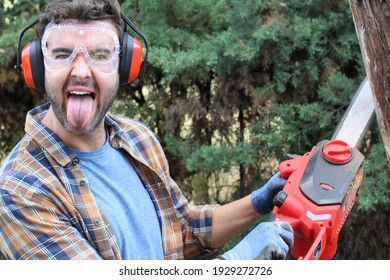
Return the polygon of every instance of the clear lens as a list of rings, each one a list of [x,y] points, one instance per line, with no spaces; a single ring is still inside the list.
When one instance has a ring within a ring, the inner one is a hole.
[[[52,71],[64,69],[72,64],[77,56],[83,54],[91,67],[98,71],[108,74],[114,74],[118,68],[120,47],[118,37],[113,26],[102,22],[90,21],[81,23],[73,20],[68,20],[60,24],[50,23],[46,27],[42,41],[42,50],[44,57],[45,68]]]

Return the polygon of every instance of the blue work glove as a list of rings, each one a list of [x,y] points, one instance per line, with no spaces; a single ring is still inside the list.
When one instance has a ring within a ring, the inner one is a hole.
[[[280,177],[280,172],[278,172],[272,176],[266,184],[262,187],[252,192],[250,196],[251,200],[253,206],[257,212],[263,214],[267,214],[271,212],[274,206],[273,199],[278,192],[282,190],[287,180]]]
[[[281,260],[286,258],[290,249],[292,249],[294,238],[293,230],[291,226],[288,222],[277,221],[273,222],[263,222],[258,225],[250,232],[234,248],[224,253],[220,258],[228,260],[251,260],[260,259],[267,260],[276,259]]]

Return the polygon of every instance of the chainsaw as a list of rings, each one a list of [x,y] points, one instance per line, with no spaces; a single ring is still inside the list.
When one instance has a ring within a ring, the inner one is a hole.
[[[358,149],[362,142],[371,124],[374,114],[374,104],[371,91],[366,77],[356,92],[352,101],[330,140],[322,140],[309,151],[303,155],[286,160],[279,164],[280,175],[287,180],[282,190],[274,198],[274,208],[271,216],[273,220],[289,221],[294,230],[294,245],[291,251],[292,256],[299,260],[326,260],[335,259],[337,252],[338,236],[355,202],[363,177],[364,157]]]

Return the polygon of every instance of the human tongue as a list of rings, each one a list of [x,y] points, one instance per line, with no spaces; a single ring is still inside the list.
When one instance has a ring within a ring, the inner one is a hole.
[[[92,118],[93,103],[93,99],[91,95],[75,95],[71,94],[68,100],[67,111],[67,117],[69,124],[75,128],[86,128],[88,124]]]

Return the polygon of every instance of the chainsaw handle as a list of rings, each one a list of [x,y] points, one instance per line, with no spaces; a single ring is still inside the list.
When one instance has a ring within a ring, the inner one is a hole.
[[[321,259],[321,256],[324,251],[324,248],[328,247],[327,246],[326,231],[326,227],[325,227],[320,224],[315,224],[313,231],[314,231],[314,240],[311,246],[307,252],[305,256],[302,256],[298,257],[298,260],[316,260]]]
[[[287,179],[291,176],[290,175],[299,169],[306,165],[307,158],[305,157],[310,157],[310,151],[302,156],[287,160],[284,161],[279,164],[279,170],[282,178]]]

